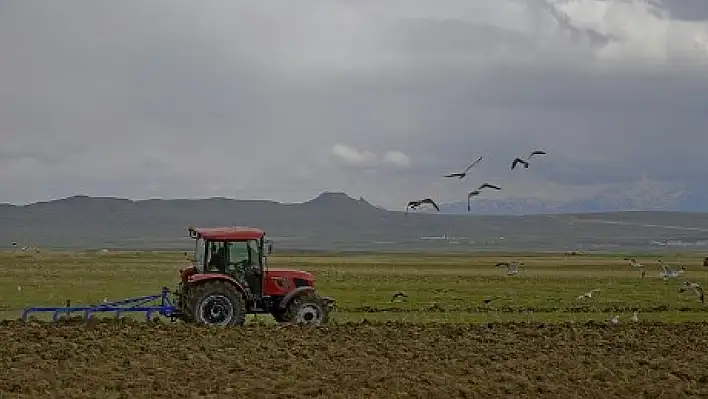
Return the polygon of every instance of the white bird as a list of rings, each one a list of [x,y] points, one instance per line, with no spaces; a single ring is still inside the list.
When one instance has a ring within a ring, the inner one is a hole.
[[[395,292],[392,297],[391,302],[393,302],[398,298],[407,298],[408,296],[406,293],[402,292],[398,291],[400,292]]]
[[[523,266],[525,264],[522,262],[518,262],[518,263],[514,261],[515,262],[500,262],[496,264],[496,267],[503,267],[507,269],[507,275],[514,275],[518,274],[519,270],[518,269],[519,266]]]
[[[635,268],[641,270],[641,277],[644,278],[646,274],[646,271],[643,264],[639,263],[636,259],[637,258],[625,258],[625,260],[629,260],[630,262],[630,267]]]
[[[23,289],[22,288],[19,284],[17,287],[17,291],[19,292]]]
[[[610,320],[612,324],[619,324],[619,318],[620,316],[618,315],[616,315]]]
[[[601,290],[599,289],[594,289],[592,290],[587,292],[583,294],[578,296],[577,299],[591,298],[593,294],[593,293],[598,292]]]
[[[639,321],[638,316],[638,312],[636,311],[633,312],[632,320],[633,322],[637,322]]]
[[[630,266],[633,268],[637,268],[641,269],[645,267],[640,263],[638,262],[636,258],[625,258],[625,260],[629,260],[630,262]]]
[[[704,293],[702,288],[699,283],[695,282],[685,281],[684,286],[679,289],[680,294],[681,293],[686,291],[689,289],[693,289],[693,290],[699,298],[702,303],[704,303]]]
[[[674,278],[678,277],[685,271],[685,267],[683,266],[678,270],[673,270],[669,265],[665,264],[660,260],[657,262],[659,263],[662,270],[659,274],[659,276],[666,280],[669,278]]]

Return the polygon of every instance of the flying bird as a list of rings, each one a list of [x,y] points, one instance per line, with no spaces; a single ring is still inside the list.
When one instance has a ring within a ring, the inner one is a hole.
[[[472,197],[480,195],[482,190],[486,188],[498,190],[501,190],[501,187],[488,183],[483,183],[475,190],[471,191],[468,195],[468,199],[467,208],[468,212],[471,211],[471,205],[470,201]]]
[[[528,168],[530,163],[518,157],[514,159],[511,166],[511,170],[515,169],[516,165],[520,163],[525,167],[523,168]]]
[[[537,155],[544,155],[548,154],[544,151],[540,150],[537,150],[532,152],[524,159],[518,157],[513,160],[511,168],[512,170],[515,169],[516,165],[520,163],[522,164],[525,169],[529,168],[529,162],[531,158]]]
[[[446,177],[456,177],[461,180],[465,177],[470,169],[480,162],[483,158],[481,155],[480,157],[466,168],[463,172],[453,173],[443,176]]]
[[[403,292],[395,292],[392,297],[391,302],[394,302],[394,300],[400,297],[402,298],[406,298],[409,296]]]
[[[501,190],[501,187],[488,183],[483,183],[483,184],[479,186],[478,190],[482,190],[483,189],[488,188],[496,190]]]
[[[471,210],[471,203],[470,201],[472,197],[482,194],[480,190],[475,190],[468,193],[468,196],[467,209],[469,213]]]
[[[413,210],[426,203],[431,205],[438,211],[440,210],[438,206],[433,200],[429,198],[425,198],[425,199],[414,201],[410,201],[407,206],[406,211],[406,213],[409,209]]]
[[[541,150],[538,150],[531,152],[527,158],[526,159],[528,162],[533,156],[538,155],[546,155],[546,152]]]
[[[679,292],[682,293],[688,290],[689,289],[693,289],[696,294],[699,298],[702,303],[704,303],[704,293],[702,288],[699,283],[695,282],[685,281],[684,286],[679,289]]]

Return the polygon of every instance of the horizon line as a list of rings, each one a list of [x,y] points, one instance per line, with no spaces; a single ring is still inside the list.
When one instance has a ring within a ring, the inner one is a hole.
[[[47,204],[76,198],[99,199],[125,201],[136,203],[154,201],[197,201],[220,200],[244,202],[264,202],[281,205],[300,205],[309,203],[327,194],[332,194],[343,195],[355,202],[364,201],[372,207],[390,212],[404,213],[404,210],[393,209],[389,209],[382,206],[374,205],[363,197],[356,199],[343,191],[322,191],[311,199],[299,202],[283,202],[271,199],[259,198],[255,198],[247,199],[221,196],[205,197],[166,197],[134,198],[114,196],[99,195],[77,194],[50,199],[31,202],[21,204],[4,202],[0,202],[0,206],[9,206],[21,208],[41,204]],[[480,213],[470,212],[469,216],[496,216],[515,217],[526,216],[579,215],[625,213],[677,213],[700,214],[708,213],[708,211],[662,210],[653,210],[627,209],[625,210],[590,211],[570,212],[545,212],[523,213]],[[463,213],[437,212],[419,212],[418,214],[430,215],[461,216],[466,215]],[[440,204],[451,205],[458,204],[456,202],[443,202]],[[522,200],[528,198],[515,198],[515,200]]]

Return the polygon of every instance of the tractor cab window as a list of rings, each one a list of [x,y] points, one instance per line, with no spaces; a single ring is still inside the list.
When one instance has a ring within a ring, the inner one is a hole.
[[[212,242],[209,247],[209,255],[206,270],[211,272],[215,272],[226,273],[226,244],[223,242]]]
[[[257,265],[259,261],[260,257],[260,253],[259,244],[257,240],[249,240],[248,243],[248,247],[250,263],[252,265]]]
[[[249,256],[247,242],[237,242],[230,242],[228,248],[229,259],[228,260],[227,273],[239,281],[243,282],[245,277],[245,272],[246,268],[249,263]]]
[[[205,257],[205,240],[202,238],[198,238],[200,239],[195,240],[194,263],[194,265],[198,272],[202,273]]]
[[[248,248],[246,243],[242,242],[231,242],[229,246],[229,263],[234,264],[247,263],[249,258]]]

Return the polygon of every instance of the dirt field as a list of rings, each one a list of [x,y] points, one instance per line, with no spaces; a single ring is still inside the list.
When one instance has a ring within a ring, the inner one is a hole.
[[[344,324],[314,329],[254,325],[233,329],[211,329],[178,325],[146,324],[46,325],[5,321],[0,329],[0,398],[29,397],[123,397],[128,398],[255,397],[259,398],[294,397],[350,398],[355,397],[519,397],[697,397],[708,394],[708,324],[638,324],[614,326],[596,324],[532,325],[486,325]]]

